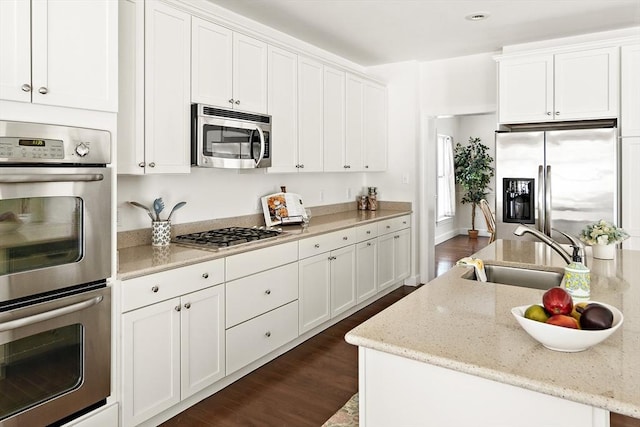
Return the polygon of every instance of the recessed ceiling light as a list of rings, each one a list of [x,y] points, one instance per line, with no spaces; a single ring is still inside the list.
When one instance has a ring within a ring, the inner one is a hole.
[[[486,20],[490,15],[489,13],[483,12],[478,12],[466,16],[465,19],[472,21],[477,21]]]

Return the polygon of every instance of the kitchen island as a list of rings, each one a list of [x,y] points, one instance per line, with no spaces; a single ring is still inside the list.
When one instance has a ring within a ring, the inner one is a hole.
[[[360,422],[362,426],[408,425],[448,425],[537,426],[542,425],[609,426],[609,411],[640,419],[640,251],[617,251],[616,260],[608,261],[587,258],[592,274],[592,300],[605,302],[620,309],[625,317],[622,327],[601,344],[579,353],[565,353],[548,350],[528,335],[517,323],[510,312],[512,307],[541,302],[542,290],[467,280],[471,267],[455,267],[348,333],[345,340],[359,347],[360,391]],[[487,263],[559,271],[565,264],[559,256],[544,244],[536,242],[498,240],[476,254]]]

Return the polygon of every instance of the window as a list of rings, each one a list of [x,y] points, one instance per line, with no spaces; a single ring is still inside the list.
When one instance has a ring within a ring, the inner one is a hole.
[[[456,202],[455,193],[455,183],[453,149],[453,139],[450,135],[437,135],[437,185],[436,189],[437,195],[437,207],[436,211],[437,215],[437,221],[441,221],[455,215]]]

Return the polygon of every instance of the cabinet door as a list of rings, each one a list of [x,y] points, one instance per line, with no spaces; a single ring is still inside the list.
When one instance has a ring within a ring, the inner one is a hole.
[[[298,163],[300,172],[321,172],[323,168],[323,65],[319,62],[304,58],[298,58],[298,74],[299,78],[298,97]]]
[[[324,172],[333,172],[344,171],[345,117],[345,72],[324,66],[324,84],[323,88],[324,96],[323,109],[324,123],[323,128]]]
[[[190,15],[158,1],[147,2],[145,14],[145,149],[146,173],[190,173],[190,57],[191,19]]]
[[[370,297],[376,294],[377,290],[377,244],[376,239],[372,239],[359,243],[356,247],[356,277],[357,303],[361,303]]]
[[[386,88],[367,81],[364,87],[364,94],[363,157],[363,167],[365,171],[382,171],[386,170],[387,130],[386,95]]]
[[[284,172],[296,172],[298,164],[298,122],[297,117],[298,109],[297,78],[298,60],[296,54],[277,48],[269,46],[268,75],[268,112],[273,120],[271,137],[272,145],[272,164],[268,171],[277,173]]]
[[[218,285],[182,297],[181,328],[181,400],[186,398],[214,383],[225,376],[225,290],[224,285]]]
[[[299,261],[299,330],[301,334],[330,319],[331,314],[330,305],[330,266],[329,253],[324,253]]]
[[[191,73],[192,78],[191,97],[191,102],[218,106],[231,109],[232,89],[232,68],[233,34],[231,30],[196,17],[192,17],[192,40]]]
[[[411,262],[410,257],[411,253],[410,240],[410,229],[404,229],[394,234],[394,276],[394,282],[397,282],[406,278],[410,275]]]
[[[118,3],[110,0],[85,0],[81,1],[32,1],[32,67],[33,103],[117,112],[118,75],[117,64],[118,24]]]
[[[555,55],[555,101],[554,120],[581,119],[616,117],[618,110],[618,63],[619,59],[618,48],[593,49],[584,51],[559,54]]]
[[[504,59],[499,62],[499,121],[503,123],[549,121],[553,119],[553,55],[532,55],[521,58]]]
[[[621,119],[620,132],[622,137],[633,136],[640,136],[640,43],[635,45],[623,46],[621,50]]]
[[[343,170],[348,171],[357,171],[362,169],[363,160],[362,155],[362,151],[364,136],[364,81],[353,75],[347,74],[346,79],[346,85],[345,142],[344,160]]]
[[[234,33],[233,38],[233,90],[234,108],[245,111],[249,111],[263,113],[267,113],[267,44],[258,40],[243,35],[238,33]]]
[[[394,264],[395,266],[394,233],[390,233],[378,237],[377,275],[377,289],[381,290],[393,284],[395,279]]]
[[[635,137],[631,138],[622,138],[621,145],[622,162],[621,167],[622,182],[621,187],[622,215],[622,226],[631,237],[623,242],[623,248],[627,249],[640,250],[640,200],[638,188],[638,184],[640,181],[640,153],[640,137]]]
[[[31,11],[30,2],[25,0],[1,0],[0,5],[0,52],[2,52],[2,66],[0,66],[0,99],[26,102],[30,102],[32,89],[31,78]]]
[[[126,313],[122,316],[123,328],[123,409],[124,425],[136,425],[172,406],[180,401],[180,311],[180,299],[176,298]]]
[[[333,317],[341,313],[354,306],[357,300],[355,270],[356,265],[355,254],[355,246],[351,245],[331,252],[331,270],[330,274],[331,290],[331,312]]]

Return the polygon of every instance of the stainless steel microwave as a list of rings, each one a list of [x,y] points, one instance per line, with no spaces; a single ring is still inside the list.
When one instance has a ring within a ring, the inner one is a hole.
[[[271,116],[225,109],[201,104],[192,104],[192,165],[202,167],[241,169],[263,168],[271,166]]]

